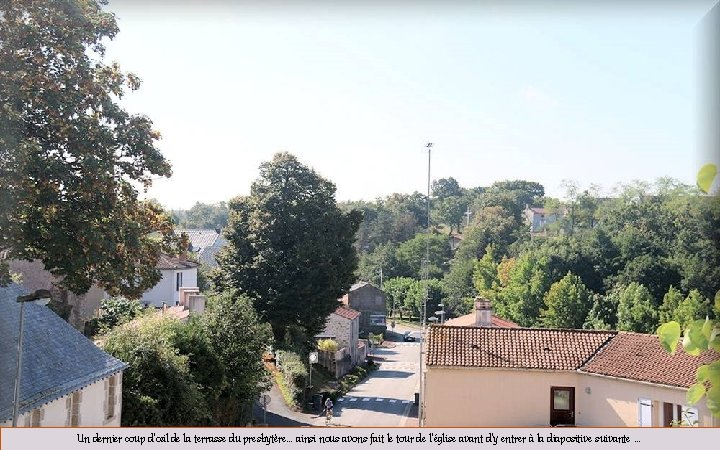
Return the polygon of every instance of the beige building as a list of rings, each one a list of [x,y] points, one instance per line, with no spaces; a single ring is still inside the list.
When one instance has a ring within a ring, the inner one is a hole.
[[[720,354],[709,351],[695,358],[680,350],[673,356],[662,349],[656,336],[612,331],[458,327],[432,326],[429,333],[424,394],[424,427],[465,426],[497,427],[502,426],[525,427],[558,425],[622,427],[627,426],[669,426],[674,421],[701,426],[719,426],[720,422],[712,416],[703,402],[690,407],[685,400],[687,390],[695,381],[695,372],[698,366],[720,359]]]
[[[48,308],[39,304],[28,302],[24,306],[22,367],[20,378],[18,426],[119,426],[122,406],[122,372],[128,365],[107,354]],[[16,298],[28,292],[16,284],[8,287],[0,287],[0,377],[3,381],[0,385],[0,426],[12,426],[17,360],[17,347],[21,308]]]

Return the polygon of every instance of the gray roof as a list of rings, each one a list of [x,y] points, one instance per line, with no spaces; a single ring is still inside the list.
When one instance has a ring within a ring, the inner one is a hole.
[[[43,405],[125,369],[127,364],[109,355],[45,306],[28,302],[24,309],[23,353],[19,410],[21,414]],[[16,302],[17,297],[28,292],[20,286],[13,284],[6,287],[0,287],[0,380],[0,422],[12,418],[14,384],[17,360],[17,342],[19,323],[20,303]]]
[[[199,261],[204,264],[211,267],[217,267],[215,256],[220,249],[227,244],[227,240],[222,235],[215,230],[211,229],[178,229],[174,231],[179,235],[185,232],[189,238],[191,246],[191,251],[197,252]]]

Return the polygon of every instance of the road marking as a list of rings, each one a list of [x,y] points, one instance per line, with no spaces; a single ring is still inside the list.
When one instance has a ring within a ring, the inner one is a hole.
[[[344,398],[339,398],[338,400],[339,402],[343,402],[344,400]]]
[[[390,399],[389,402],[391,403],[395,403],[398,401],[394,399]]]
[[[382,398],[376,398],[376,402],[382,402],[385,400]]]
[[[410,403],[410,401],[408,400],[403,400],[402,403],[405,404]]]
[[[371,399],[367,398],[363,398],[362,400],[363,402],[367,402]]]
[[[352,402],[356,402],[358,399],[355,397],[351,397],[349,401]]]

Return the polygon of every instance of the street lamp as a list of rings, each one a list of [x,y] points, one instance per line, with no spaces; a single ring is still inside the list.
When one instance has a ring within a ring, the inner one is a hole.
[[[430,205],[431,183],[431,149],[434,143],[427,143],[426,146],[428,153],[427,192],[426,203],[427,227],[426,232],[426,242],[425,269],[423,275],[425,288],[422,312],[421,339],[420,345],[419,380],[419,391],[418,422],[419,426],[423,427],[424,401],[424,388],[423,365],[423,359],[425,347],[424,342],[426,334],[427,305],[429,294],[429,285],[430,225]]]
[[[48,290],[40,289],[30,294],[18,296],[16,301],[21,304],[20,310],[19,329],[17,348],[17,363],[15,381],[14,391],[13,410],[12,427],[17,427],[19,412],[19,400],[21,380],[22,356],[24,321],[24,311],[25,303],[37,301],[43,305],[47,305],[51,298],[51,294]]]

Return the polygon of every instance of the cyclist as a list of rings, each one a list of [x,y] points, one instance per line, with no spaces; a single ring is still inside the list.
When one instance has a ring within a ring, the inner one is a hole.
[[[332,418],[333,408],[333,403],[329,396],[325,402],[325,411],[324,411],[326,415],[326,424],[329,423],[331,418]]]

